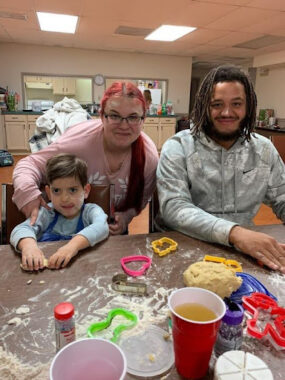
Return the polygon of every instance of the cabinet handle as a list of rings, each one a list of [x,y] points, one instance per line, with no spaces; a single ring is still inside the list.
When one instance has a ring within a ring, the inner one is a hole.
[[[66,92],[68,92],[68,88],[66,88]]]
[[[62,92],[64,93],[64,88],[62,88]]]
[[[16,119],[17,121],[17,117],[12,117],[12,119]]]

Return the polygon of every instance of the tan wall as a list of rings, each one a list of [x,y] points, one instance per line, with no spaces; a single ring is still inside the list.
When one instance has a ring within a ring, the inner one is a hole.
[[[256,79],[255,91],[256,91],[258,102],[258,109],[265,108],[274,109],[275,115],[278,118],[285,118],[285,67],[275,67],[277,68],[270,67],[267,75],[261,75],[262,72],[258,68]]]
[[[157,79],[168,79],[169,83],[168,92],[168,99],[174,103],[174,112],[184,113],[188,113],[192,62],[192,58],[187,57],[169,56],[161,55],[98,51],[71,48],[47,47],[32,45],[12,44],[0,43],[1,60],[0,81],[0,85],[4,87],[8,86],[10,90],[16,91],[22,95],[21,73],[57,74],[58,75],[93,75],[100,73],[106,76],[146,78]],[[95,86],[94,90],[96,102],[100,101],[102,94],[103,88]]]

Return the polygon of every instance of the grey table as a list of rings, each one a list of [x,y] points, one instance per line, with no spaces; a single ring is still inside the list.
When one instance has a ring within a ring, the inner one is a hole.
[[[55,353],[53,309],[58,302],[68,301],[74,304],[76,312],[77,337],[83,337],[90,322],[104,319],[108,310],[114,307],[126,307],[138,313],[141,329],[153,324],[167,330],[167,298],[172,289],[184,287],[182,273],[191,263],[202,260],[205,254],[220,256],[235,259],[241,262],[244,271],[253,275],[278,297],[280,305],[285,307],[285,276],[258,266],[254,260],[229,248],[196,240],[176,232],[170,232],[166,234],[155,233],[146,235],[114,236],[94,248],[85,251],[75,258],[68,268],[60,270],[47,270],[32,274],[24,272],[19,268],[20,258],[9,246],[0,246],[1,265],[0,270],[0,344],[6,352],[12,353],[14,358],[30,366],[40,363],[46,364],[46,370]],[[123,273],[120,263],[120,257],[141,254],[153,257],[152,265],[145,276],[135,280],[146,282],[148,289],[148,297],[123,296],[111,289],[111,279],[114,274]],[[242,349],[256,354],[268,364],[273,372],[275,380],[284,380],[284,365],[285,351],[275,351],[268,342],[264,342],[245,336]],[[150,242],[163,236],[171,237],[178,242],[178,251],[163,257],[153,254]],[[275,237],[281,242],[285,243],[284,225],[259,226],[256,229],[267,233]],[[64,242],[39,243],[48,258]],[[169,380],[181,379],[173,367],[164,378]],[[212,370],[216,357],[212,355],[211,366],[205,379],[213,379]],[[20,319],[19,325],[8,325],[8,321],[16,317]],[[28,306],[29,312],[23,315],[17,313],[22,306]],[[41,373],[37,379],[47,379],[47,371]],[[132,375],[127,375],[126,379],[134,379]],[[26,284],[31,278],[33,283]]]

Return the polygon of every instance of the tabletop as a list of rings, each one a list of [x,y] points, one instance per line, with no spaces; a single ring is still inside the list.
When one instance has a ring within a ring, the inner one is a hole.
[[[191,263],[202,260],[205,254],[234,259],[241,263],[244,271],[254,276],[266,286],[278,299],[279,305],[285,307],[285,276],[257,265],[253,259],[230,248],[193,239],[177,232],[124,236],[113,236],[93,248],[89,248],[76,257],[67,268],[59,270],[44,270],[37,273],[23,272],[20,268],[20,256],[9,246],[0,246],[1,265],[0,270],[0,360],[0,378],[9,378],[13,373],[16,379],[34,379],[47,380],[50,363],[55,354],[55,343],[53,309],[55,305],[61,302],[72,302],[75,308],[76,332],[78,338],[86,337],[86,330],[90,323],[103,320],[112,308],[123,307],[137,314],[139,321],[136,330],[141,331],[151,325],[156,325],[168,331],[168,316],[167,299],[172,290],[183,287],[183,273]],[[147,284],[148,296],[134,296],[122,295],[111,288],[111,281],[114,274],[123,273],[119,258],[132,255],[146,255],[153,258],[152,264],[145,275],[133,280]],[[284,367],[285,351],[276,351],[268,341],[263,342],[245,335],[242,350],[256,354],[268,364],[273,373],[275,380],[284,380]],[[167,236],[178,242],[178,250],[161,258],[152,251],[150,242],[163,236]],[[279,241],[285,243],[284,225],[260,226],[254,229],[273,235]],[[65,242],[39,243],[47,258]],[[157,378],[171,380],[180,379],[174,366],[168,373]],[[216,359],[213,353],[209,371],[205,379],[213,379],[213,366]],[[132,375],[126,374],[126,380],[135,379]]]

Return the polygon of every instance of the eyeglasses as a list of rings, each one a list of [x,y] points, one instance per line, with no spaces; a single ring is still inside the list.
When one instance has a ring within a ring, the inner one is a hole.
[[[142,122],[143,119],[144,121],[144,117],[142,116],[134,116],[136,115],[125,117],[121,117],[120,115],[110,114],[111,115],[104,114],[105,118],[112,124],[120,124],[124,121],[122,120],[126,120],[127,124],[130,125],[136,125]]]

